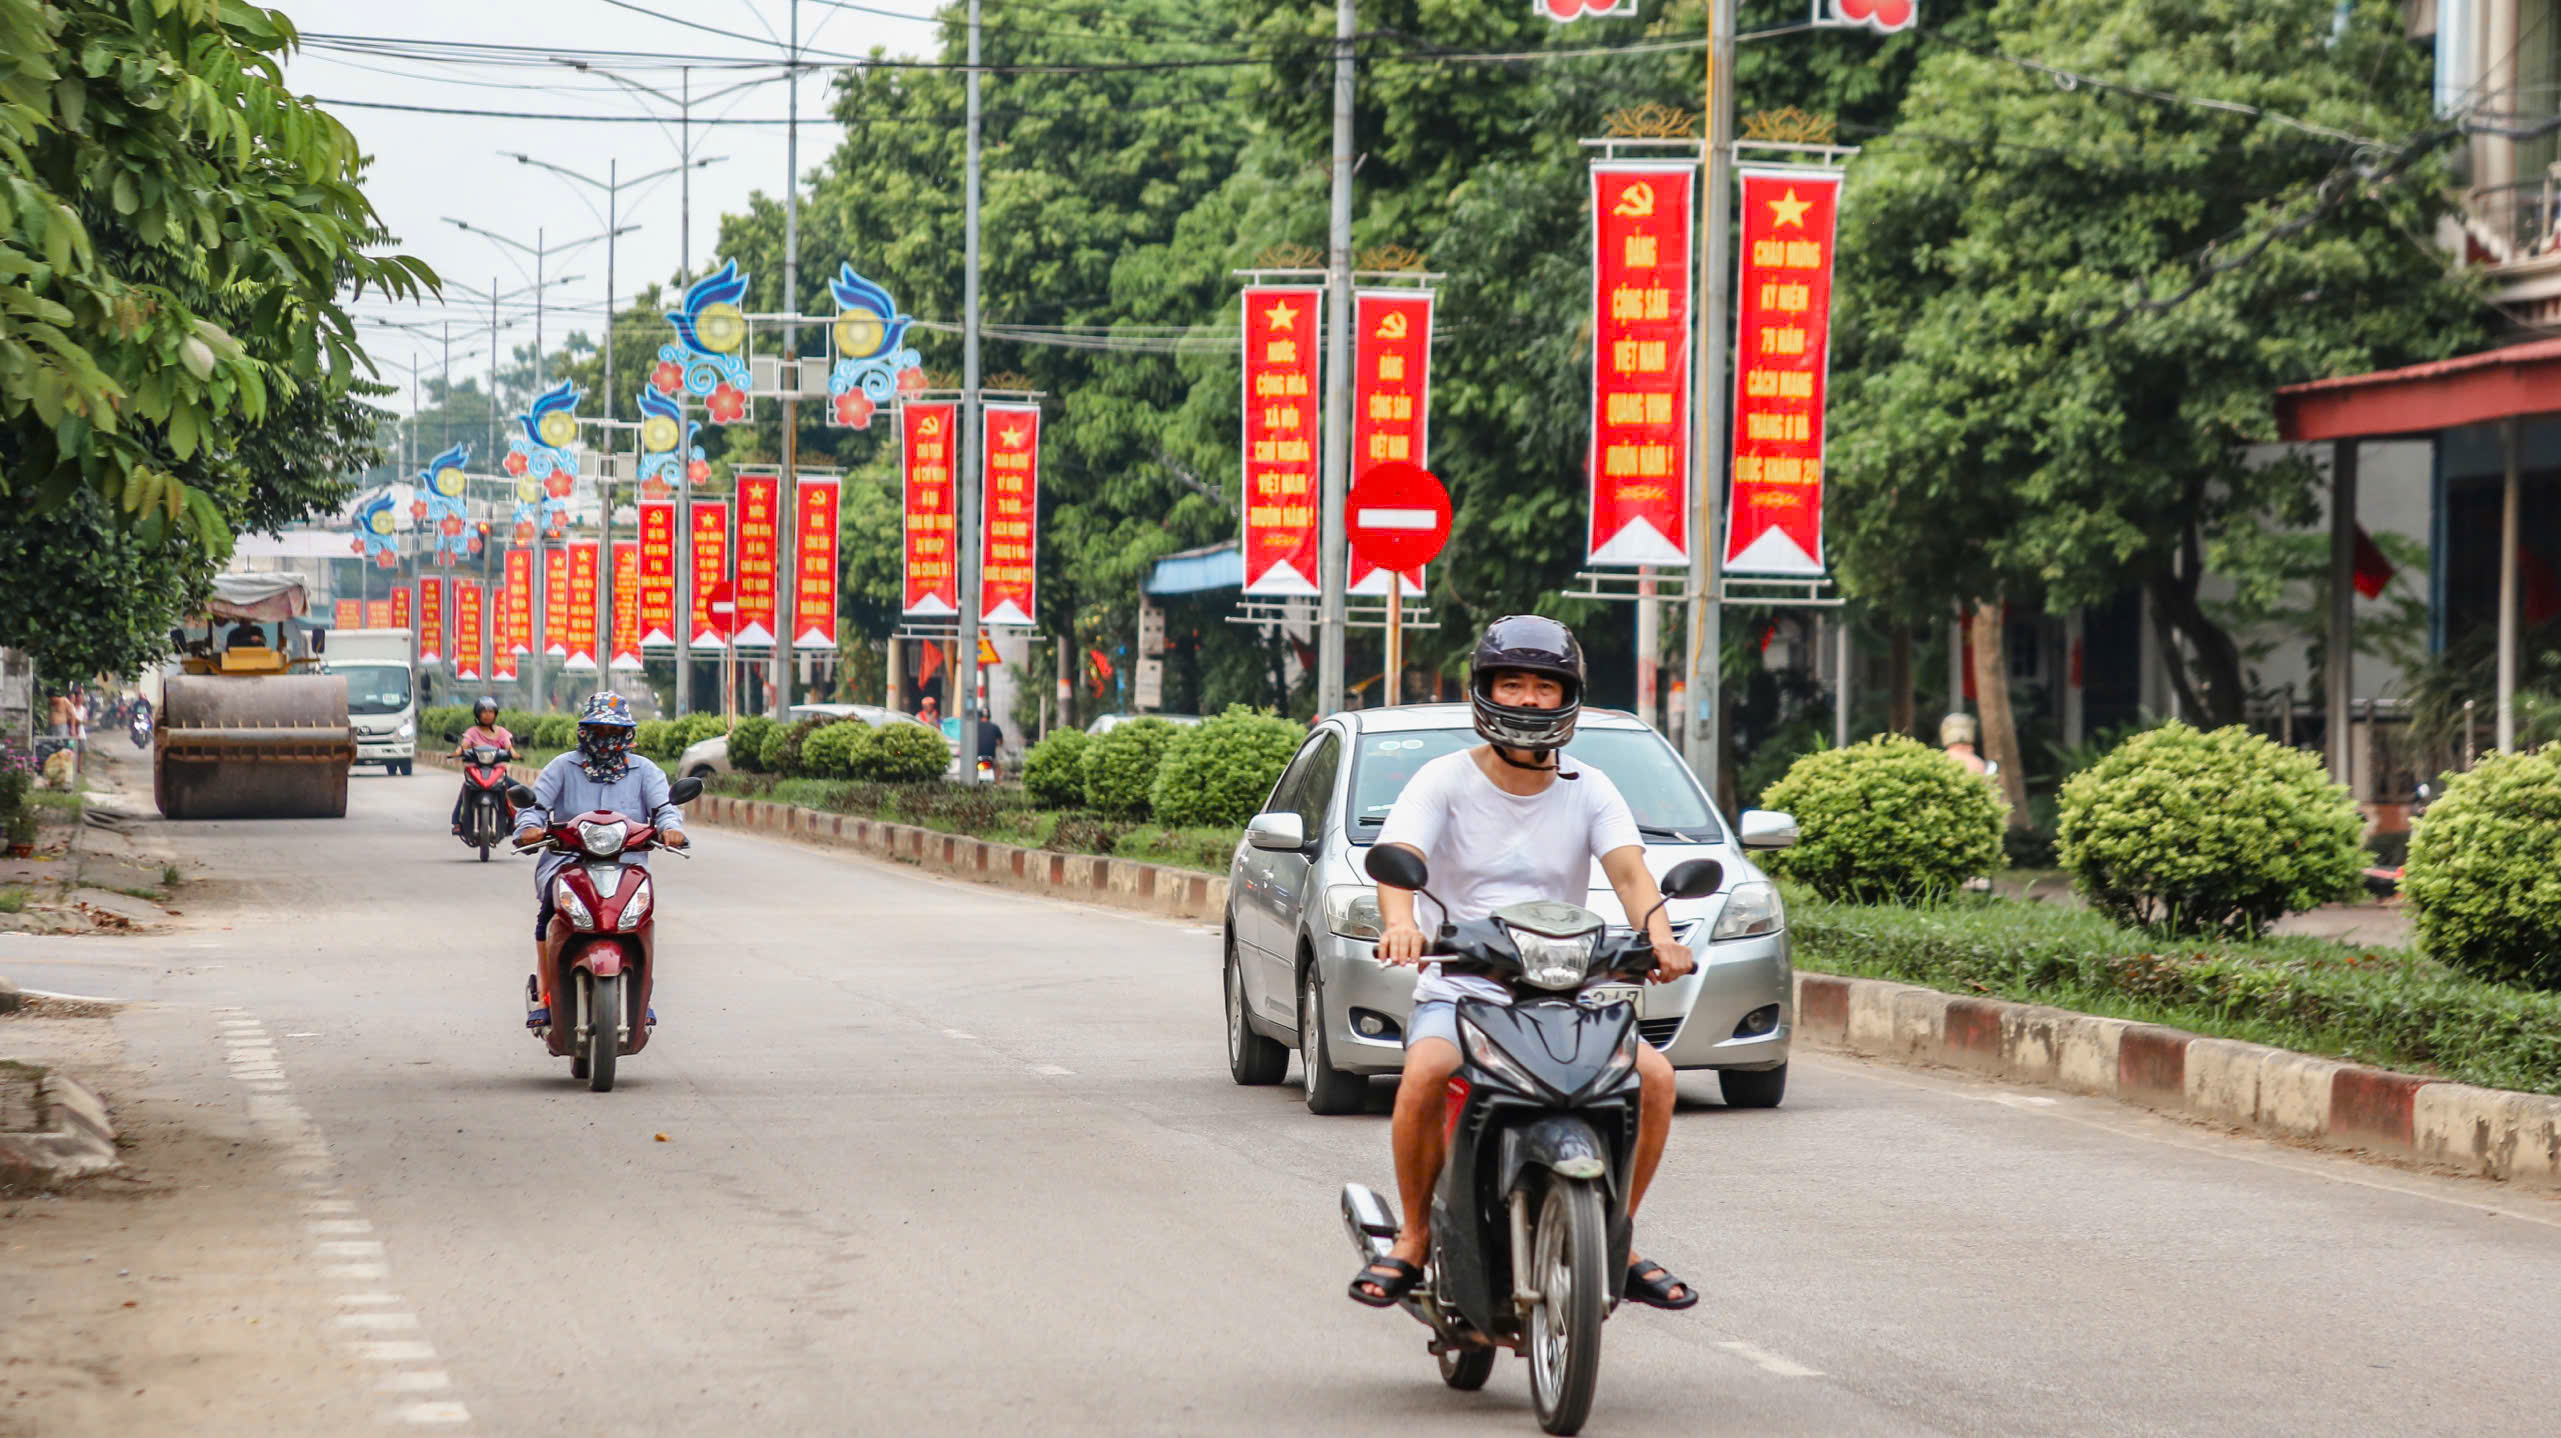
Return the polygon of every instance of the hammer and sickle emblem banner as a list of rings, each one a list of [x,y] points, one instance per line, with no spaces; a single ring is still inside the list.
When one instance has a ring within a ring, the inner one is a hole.
[[[1594,272],[1593,430],[1588,457],[1590,519],[1586,563],[1605,566],[1684,565],[1688,557],[1692,474],[1693,229],[1691,217],[1696,162],[1600,162],[1593,166]]]

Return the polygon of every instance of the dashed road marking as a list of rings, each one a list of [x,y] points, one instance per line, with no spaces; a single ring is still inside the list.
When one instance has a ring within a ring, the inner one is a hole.
[[[961,1041],[976,1041],[976,1036],[955,1028],[945,1028],[942,1032],[948,1038]]]
[[[1778,1376],[1796,1378],[1823,1377],[1822,1371],[1810,1368],[1741,1340],[1719,1342],[1719,1347],[1734,1353],[1762,1370]]]
[[[469,1413],[461,1404],[447,1401],[413,1404],[394,1410],[390,1416],[396,1421],[421,1425],[446,1425],[468,1423]]]
[[[1046,1064],[1033,1065],[1031,1071],[1044,1076],[1072,1076],[1073,1071],[1061,1066]]]
[[[438,1391],[450,1387],[450,1377],[443,1370],[409,1370],[388,1375],[375,1385],[375,1391],[385,1393],[410,1393]]]

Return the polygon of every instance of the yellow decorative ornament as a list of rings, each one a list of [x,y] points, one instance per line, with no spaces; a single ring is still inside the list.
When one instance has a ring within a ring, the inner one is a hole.
[[[518,501],[531,504],[541,496],[541,488],[539,482],[531,477],[525,477],[518,480],[516,490]]]
[[[868,358],[880,349],[886,336],[886,329],[880,317],[867,308],[852,307],[844,310],[834,322],[833,333],[840,354],[855,359]]]
[[[646,452],[659,453],[670,451],[676,448],[681,438],[677,421],[664,415],[656,415],[644,422],[641,431],[642,446]]]
[[[538,433],[544,443],[554,448],[568,448],[576,441],[578,434],[577,420],[574,416],[564,411],[556,411],[542,416],[538,426]]]
[[[387,508],[373,514],[369,521],[369,526],[377,535],[391,535],[394,531],[394,519]]]
[[[744,342],[747,331],[745,316],[736,306],[726,303],[717,303],[705,307],[694,321],[696,335],[709,351],[724,354],[736,351]]]
[[[460,496],[464,491],[466,479],[465,472],[458,468],[449,466],[438,470],[434,477],[434,488],[440,494],[449,498]]]

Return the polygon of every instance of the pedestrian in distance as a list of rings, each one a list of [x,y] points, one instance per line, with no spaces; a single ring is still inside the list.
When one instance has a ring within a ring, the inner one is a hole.
[[[1975,775],[1988,777],[1992,767],[1977,753],[1978,733],[1977,720],[1961,711],[1944,716],[1939,727],[1939,741],[1946,754]]]

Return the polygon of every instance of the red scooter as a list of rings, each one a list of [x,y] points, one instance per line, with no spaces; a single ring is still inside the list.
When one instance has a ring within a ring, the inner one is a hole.
[[[593,1092],[611,1091],[618,1057],[645,1049],[651,1026],[648,1019],[654,976],[654,893],[649,870],[634,857],[653,850],[684,854],[663,844],[658,829],[607,809],[557,819],[540,839],[519,847],[520,854],[569,853],[578,859],[560,869],[553,880],[554,918],[546,934],[543,979],[538,991],[529,979],[528,1003],[549,1009],[553,1022],[531,1031],[545,1039],[550,1055],[572,1059],[572,1078],[587,1080]],[[700,795],[702,783],[687,777],[670,785],[670,802],[682,806]],[[536,795],[520,784],[508,792],[519,810],[535,807]]]
[[[494,846],[511,831],[514,814],[505,762],[515,755],[497,746],[479,745],[463,751],[465,763],[460,820],[460,841],[478,850],[480,860],[486,863]]]

